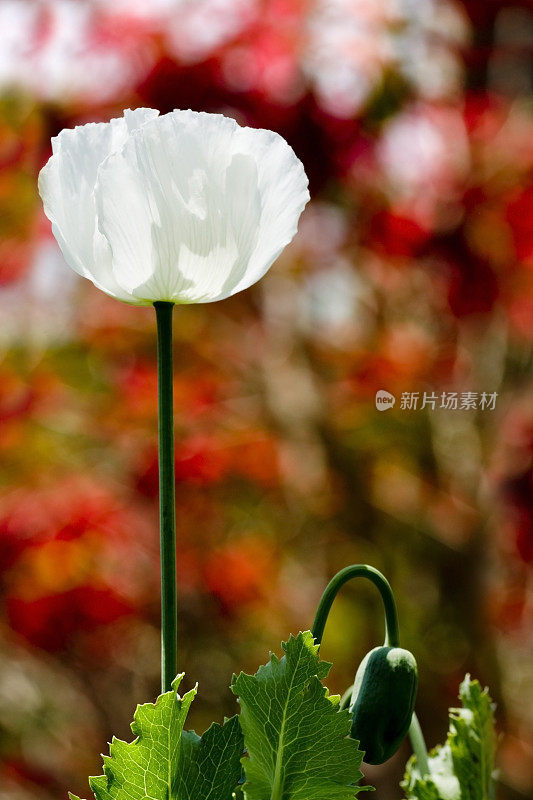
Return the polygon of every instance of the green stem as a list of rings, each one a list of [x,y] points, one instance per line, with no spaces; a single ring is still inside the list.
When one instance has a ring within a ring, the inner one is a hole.
[[[380,592],[384,608],[386,629],[385,644],[392,647],[399,647],[399,634],[398,619],[395,601],[390,585],[381,572],[368,565],[357,564],[346,567],[337,573],[327,586],[323,594],[318,607],[312,629],[312,634],[319,645],[322,639],[326,622],[333,602],[340,588],[347,582],[353,578],[364,577],[371,581],[377,587]]]
[[[173,389],[172,330],[173,303],[158,301],[153,304],[156,311],[157,325],[158,411],[159,454],[159,499],[160,523],[161,589],[161,677],[162,692],[169,691],[177,672],[177,585],[174,450]]]
[[[427,748],[419,721],[415,713],[413,713],[411,723],[409,730],[409,736],[412,748],[417,760],[417,766],[421,776],[423,778],[429,775],[428,754]]]

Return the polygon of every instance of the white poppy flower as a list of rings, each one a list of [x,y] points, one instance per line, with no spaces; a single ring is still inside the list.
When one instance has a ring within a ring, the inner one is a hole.
[[[234,120],[221,115],[178,110],[161,116],[154,109],[137,109],[107,123],[91,123],[62,131],[52,142],[53,154],[39,175],[39,191],[54,234],[69,266],[108,294],[128,303],[147,306],[157,300],[178,303],[212,302],[240,292],[261,278],[296,233],[298,219],[309,198],[304,167],[284,139],[274,132],[238,126]]]

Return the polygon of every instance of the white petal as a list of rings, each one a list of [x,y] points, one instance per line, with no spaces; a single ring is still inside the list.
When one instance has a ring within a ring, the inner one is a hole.
[[[215,288],[219,290],[227,274],[238,259],[238,248],[233,236],[228,235],[224,195],[225,166],[231,158],[230,147],[236,123],[224,117],[190,112],[172,112],[134,132],[121,151],[110,156],[100,168],[95,192],[100,229],[112,247],[114,275],[122,287],[140,300],[173,300],[177,302],[197,302],[210,298]]]
[[[64,130],[52,140],[53,154],[39,175],[39,189],[46,214],[52,223],[52,230],[69,265],[81,275],[91,280],[101,289],[124,300],[131,301],[114,279],[111,266],[111,250],[96,228],[96,212],[93,195],[98,168],[104,159],[124,144],[130,132],[157,116],[158,111],[150,109],[137,109],[133,111],[126,110],[123,118],[114,119],[107,123],[93,123]]]
[[[261,213],[258,240],[245,272],[225,296],[236,293],[250,286],[262,277],[296,233],[300,215],[310,198],[308,187],[308,180],[302,164],[292,149],[282,137],[274,132],[261,129],[239,128],[238,145],[240,152],[252,154],[256,161],[258,173],[258,189],[261,199]]]

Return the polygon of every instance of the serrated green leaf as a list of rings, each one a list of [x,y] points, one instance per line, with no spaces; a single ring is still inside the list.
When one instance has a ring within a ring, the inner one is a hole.
[[[182,753],[179,773],[172,797],[182,800],[230,800],[241,774],[241,766],[240,762],[244,747],[242,734],[238,718],[236,715],[221,726],[214,722],[201,738],[192,731],[184,732],[182,736]]]
[[[496,739],[494,725],[494,706],[486,688],[482,690],[480,684],[467,675],[460,688],[460,698],[464,708],[451,710],[450,743],[455,773],[459,779],[462,797],[474,800],[492,800],[495,796],[495,769],[494,765],[496,745]]]
[[[327,676],[331,665],[318,660],[318,647],[309,631],[282,643],[285,654],[280,660],[272,654],[269,661],[253,676],[242,673],[232,681],[232,691],[238,695],[241,708],[240,720],[248,755],[242,761],[246,778],[243,791],[246,800],[352,800],[363,787],[356,786],[362,775],[360,768],[363,755],[355,742],[347,737],[352,723],[349,711],[339,711],[339,696],[330,696],[320,681]]]
[[[195,688],[181,698],[178,693],[179,684],[183,676],[179,675],[174,681],[172,690],[158,697],[155,704],[138,705],[131,728],[136,738],[130,743],[114,738],[110,746],[110,756],[104,756],[104,775],[88,778],[95,800],[195,800],[230,800],[241,774],[240,760],[243,750],[243,739],[237,716],[221,725],[213,724],[202,737],[183,730],[188,711],[196,693]],[[69,794],[71,800],[80,800],[75,795]]]
[[[487,689],[482,690],[480,684],[467,675],[461,685],[459,696],[462,702],[462,708],[450,709],[450,724],[446,743],[430,752],[428,760],[430,775],[421,777],[415,756],[409,760],[402,786],[410,800],[495,800],[495,781],[494,762],[496,741],[494,727],[493,705]]]
[[[154,704],[138,705],[131,728],[137,738],[130,744],[113,737],[110,747],[110,756],[104,756],[104,775],[90,778],[89,784],[97,800],[145,800],[149,797],[165,800],[172,796],[172,784],[177,774],[181,743],[181,735],[189,708],[196,693],[195,688],[180,698],[177,691],[182,675],[172,683],[173,690],[160,696]]]

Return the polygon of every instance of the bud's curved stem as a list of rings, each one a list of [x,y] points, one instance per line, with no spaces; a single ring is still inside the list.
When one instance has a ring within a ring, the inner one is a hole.
[[[154,303],[157,321],[158,412],[159,456],[159,498],[160,522],[161,589],[161,676],[162,692],[169,691],[177,672],[177,584],[174,456],[173,385],[172,332],[172,321],[173,303],[158,301]]]
[[[395,600],[391,587],[384,575],[376,569],[367,565],[358,564],[349,566],[341,570],[335,575],[326,588],[319,603],[312,629],[313,636],[317,644],[321,644],[326,622],[334,600],[342,586],[353,578],[364,577],[371,581],[380,591],[385,613],[385,646],[396,647],[400,646],[398,618]],[[412,748],[416,756],[418,767],[422,776],[429,774],[427,746],[417,716],[413,712],[409,733]],[[341,698],[340,709],[348,707],[351,699],[352,687],[350,687]]]
[[[316,642],[320,645],[325,626],[331,607],[340,588],[352,578],[363,577],[371,581],[380,591],[385,613],[385,645],[396,647],[400,646],[397,610],[391,587],[386,578],[376,569],[368,565],[359,564],[349,566],[339,571],[329,583],[323,594],[318,607],[312,629],[312,633]]]

